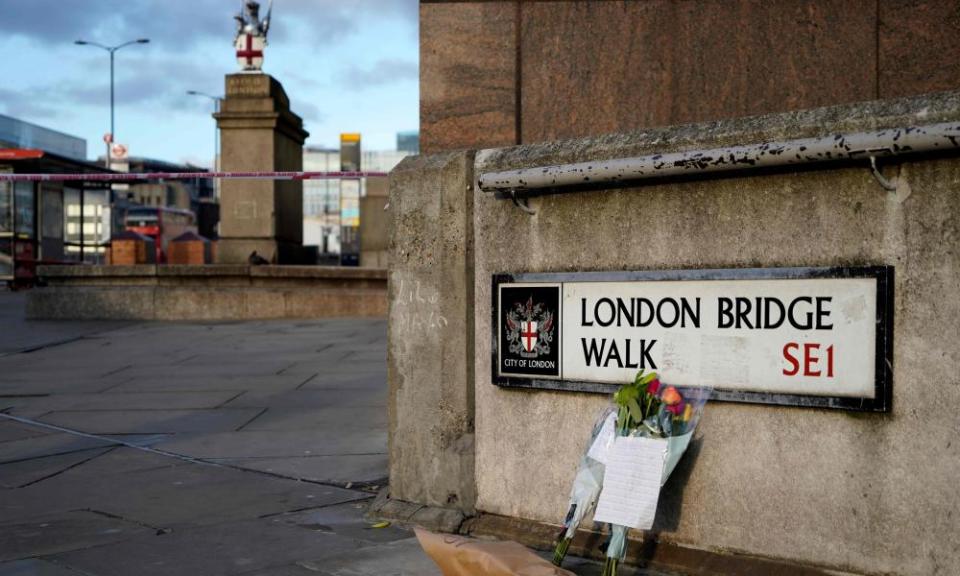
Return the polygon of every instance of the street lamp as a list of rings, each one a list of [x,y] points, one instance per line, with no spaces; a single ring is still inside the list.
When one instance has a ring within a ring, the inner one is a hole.
[[[97,47],[108,51],[110,55],[110,131],[111,141],[115,139],[114,108],[114,56],[115,52],[127,46],[138,44],[148,44],[150,40],[146,38],[142,38],[133,40],[114,46],[106,46],[96,42],[81,40],[75,40],[75,45],[87,45]],[[109,143],[107,149],[107,167],[110,168],[111,158],[111,153]]]
[[[219,113],[220,109],[220,104],[224,97],[211,95],[203,92],[192,90],[185,92],[189,95],[204,97],[211,99],[214,103],[214,114]],[[215,121],[214,125],[215,133],[215,146],[214,171],[219,171],[220,156],[219,149],[219,131]]]

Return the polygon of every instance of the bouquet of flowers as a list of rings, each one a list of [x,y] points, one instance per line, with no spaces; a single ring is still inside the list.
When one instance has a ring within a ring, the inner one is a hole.
[[[599,451],[606,450],[613,437],[612,433],[615,425],[616,411],[611,407],[607,407],[601,413],[594,424],[587,450],[581,458],[571,491],[569,508],[554,552],[553,563],[559,567],[565,557],[571,542],[582,519],[594,510],[601,490],[605,464],[598,459]]]
[[[571,506],[554,557],[555,565],[561,563],[578,524],[588,511],[596,507],[595,520],[611,523],[611,535],[607,547],[603,576],[614,576],[626,553],[626,541],[629,528],[649,529],[652,525],[660,487],[666,482],[688,445],[710,392],[709,388],[682,388],[662,385],[656,374],[640,371],[633,382],[623,386],[613,395],[614,407],[604,411],[594,428],[588,449],[581,462],[571,495]],[[595,489],[591,490],[593,478],[601,478]],[[629,492],[637,488],[638,482],[644,488],[636,493]],[[651,479],[650,474],[658,475]]]

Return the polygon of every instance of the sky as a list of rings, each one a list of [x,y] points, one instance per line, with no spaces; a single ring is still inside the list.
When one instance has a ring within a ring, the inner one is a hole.
[[[130,155],[209,166],[213,163],[215,131],[212,100],[186,94],[188,89],[222,96],[225,74],[239,71],[233,48],[235,25],[232,16],[240,11],[241,0],[0,0],[0,72],[0,113],[86,139],[89,158],[104,155],[103,134],[109,131],[109,54],[102,49],[73,44],[78,38],[112,46],[137,38],[148,37],[151,43],[128,46],[115,53],[115,140],[128,146]],[[275,0],[263,70],[282,82],[295,112],[303,118],[309,146],[338,147],[340,132],[361,132],[364,150],[395,150],[397,131],[419,129],[418,0]],[[263,14],[269,0],[261,0]]]

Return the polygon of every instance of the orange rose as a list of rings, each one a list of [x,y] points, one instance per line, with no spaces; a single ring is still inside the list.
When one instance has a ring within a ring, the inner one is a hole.
[[[661,396],[663,402],[668,405],[673,405],[678,403],[682,401],[682,397],[679,393],[674,386],[667,386],[664,390]]]

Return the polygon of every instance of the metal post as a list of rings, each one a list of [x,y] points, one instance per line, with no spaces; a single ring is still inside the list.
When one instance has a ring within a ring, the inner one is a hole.
[[[80,212],[79,229],[80,239],[79,243],[80,253],[80,262],[81,264],[85,262],[85,238],[84,240],[85,232],[84,228],[85,226],[85,186],[81,185],[79,190],[80,196]]]
[[[115,107],[114,84],[114,65],[116,48],[109,48],[110,59],[110,125],[111,143],[116,141],[115,132]],[[112,153],[111,146],[108,144],[107,151],[107,168],[112,169]],[[112,193],[112,186],[111,188],[111,195]]]

